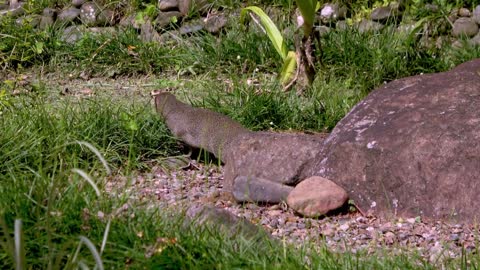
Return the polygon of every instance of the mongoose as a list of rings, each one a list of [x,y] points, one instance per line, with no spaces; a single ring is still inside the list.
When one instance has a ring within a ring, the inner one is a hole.
[[[225,161],[225,156],[223,152],[226,149],[225,146],[240,134],[251,132],[229,117],[207,109],[193,107],[187,104],[180,102],[173,94],[166,92],[161,92],[155,95],[155,101],[156,111],[163,116],[167,126],[171,130],[172,134],[191,146],[204,149],[209,152],[214,154],[219,160]]]

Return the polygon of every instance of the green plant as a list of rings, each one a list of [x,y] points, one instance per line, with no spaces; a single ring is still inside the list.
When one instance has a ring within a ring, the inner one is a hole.
[[[314,38],[319,42],[318,34],[313,31],[314,16],[317,9],[317,0],[297,0],[297,4],[300,14],[297,18],[299,26],[303,29],[301,37],[296,37],[295,41],[296,51],[288,51],[284,40],[280,32],[276,26],[268,16],[261,8],[254,6],[250,6],[242,9],[240,20],[244,22],[247,12],[253,12],[260,18],[260,22],[276,50],[283,60],[283,65],[280,74],[280,79],[285,89],[289,88],[295,83],[297,83],[297,92],[302,92],[306,87],[311,85],[315,76],[315,67]]]

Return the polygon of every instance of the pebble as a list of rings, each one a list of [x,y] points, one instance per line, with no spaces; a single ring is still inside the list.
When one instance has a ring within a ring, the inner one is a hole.
[[[151,207],[188,207],[193,204],[210,202],[217,207],[225,209],[240,217],[245,217],[253,223],[261,226],[274,237],[285,240],[300,247],[308,241],[322,245],[326,244],[332,252],[365,252],[369,254],[384,254],[388,252],[395,254],[402,252],[416,252],[428,260],[433,262],[444,257],[453,258],[462,256],[462,249],[467,252],[476,252],[479,233],[478,229],[461,224],[450,224],[439,221],[431,223],[422,221],[420,217],[401,218],[386,220],[381,220],[374,217],[365,217],[358,213],[350,213],[327,217],[320,219],[297,217],[293,210],[277,205],[235,204],[222,197],[223,177],[222,168],[206,169],[199,163],[194,166],[174,172],[165,172],[159,167],[154,167],[151,172],[146,172],[135,179],[134,184],[128,184],[121,176],[109,178],[105,186],[106,192],[116,197],[126,193],[130,199],[143,203]],[[129,202],[130,206],[136,202]]]

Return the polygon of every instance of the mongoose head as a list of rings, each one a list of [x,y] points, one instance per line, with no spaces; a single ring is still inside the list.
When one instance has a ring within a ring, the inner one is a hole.
[[[164,115],[166,110],[171,107],[172,104],[178,103],[178,101],[174,95],[172,93],[164,91],[155,91],[157,92],[152,92],[152,95],[155,99],[155,104],[156,110],[159,114]]]

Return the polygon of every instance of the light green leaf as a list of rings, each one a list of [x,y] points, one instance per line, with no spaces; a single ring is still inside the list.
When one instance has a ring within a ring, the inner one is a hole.
[[[303,25],[304,32],[304,36],[309,36],[312,31],[314,22],[315,15],[315,11],[317,6],[317,0],[297,0],[297,5],[302,17],[304,22]]]
[[[256,6],[250,6],[242,9],[240,16],[240,21],[243,22],[248,11],[252,12],[260,18],[260,22],[264,28],[269,38],[272,42],[275,48],[284,61],[287,56],[287,48],[282,36],[280,32],[274,23],[262,9]]]
[[[35,47],[34,45],[35,51],[37,54],[41,54],[43,51],[44,47],[44,43],[42,42],[35,42]]]
[[[286,58],[285,59],[281,70],[280,77],[282,84],[284,85],[288,84],[291,80],[291,79],[294,74],[297,67],[297,57],[295,52],[293,51],[289,51]]]

